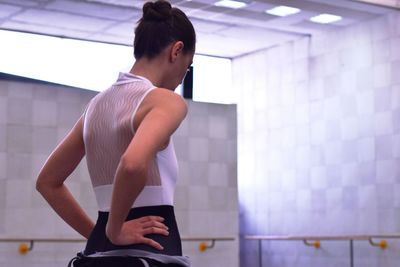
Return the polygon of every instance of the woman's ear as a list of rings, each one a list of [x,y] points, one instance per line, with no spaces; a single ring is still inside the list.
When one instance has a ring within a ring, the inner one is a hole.
[[[172,62],[175,62],[178,56],[183,52],[184,44],[182,41],[176,41],[172,46],[171,53],[170,57]]]

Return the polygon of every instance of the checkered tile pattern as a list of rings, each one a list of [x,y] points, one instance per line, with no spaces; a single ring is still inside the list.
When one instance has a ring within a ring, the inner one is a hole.
[[[400,41],[399,14],[389,16],[355,26],[296,41],[262,52],[238,59],[233,62],[234,83],[241,93],[238,104],[239,154],[239,192],[242,209],[241,234],[297,235],[372,234],[399,233],[400,165],[399,149],[400,137],[400,62],[399,53]],[[330,244],[323,250],[327,253],[342,254],[324,259],[322,253],[302,249],[302,244],[294,245],[286,242],[283,247],[278,243],[272,241],[266,249],[265,266],[342,266],[339,262],[345,262],[347,243],[338,248]],[[242,241],[242,266],[258,266],[251,254],[253,249],[247,249],[252,241]],[[398,266],[389,258],[398,256],[375,253],[373,262],[388,261],[385,265],[370,263],[356,266]],[[360,244],[356,255],[370,254],[374,249]],[[254,69],[255,64],[262,68]],[[394,241],[396,247],[400,241]]]

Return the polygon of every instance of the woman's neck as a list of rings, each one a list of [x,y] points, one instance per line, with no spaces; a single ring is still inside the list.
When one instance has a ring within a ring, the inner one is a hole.
[[[135,62],[130,71],[132,74],[144,77],[150,81],[153,85],[158,87],[162,87],[163,83],[162,66],[157,60],[140,59]]]

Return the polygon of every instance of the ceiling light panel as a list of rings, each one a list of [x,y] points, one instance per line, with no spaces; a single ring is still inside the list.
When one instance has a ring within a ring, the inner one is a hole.
[[[297,8],[286,6],[279,6],[265,11],[266,13],[277,16],[283,17],[295,14],[300,12],[301,10]]]
[[[245,7],[247,4],[243,2],[230,0],[222,0],[215,3],[214,4],[215,6],[231,8],[236,9]]]
[[[342,17],[340,16],[329,14],[324,13],[310,18],[310,21],[317,23],[323,24],[327,24],[335,22],[342,20]]]

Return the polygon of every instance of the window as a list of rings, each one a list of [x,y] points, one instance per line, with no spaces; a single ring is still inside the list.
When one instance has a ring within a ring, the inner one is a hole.
[[[78,40],[9,31],[0,30],[0,72],[60,84],[97,91],[103,91],[116,80],[119,72],[129,71],[134,61],[132,47],[128,46]],[[195,55],[193,66],[194,70],[193,77],[193,100],[205,102],[224,103],[235,103],[235,95],[232,91],[231,80],[231,59]]]

